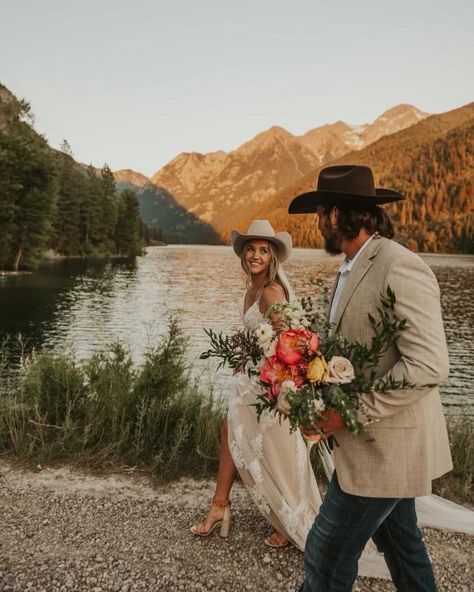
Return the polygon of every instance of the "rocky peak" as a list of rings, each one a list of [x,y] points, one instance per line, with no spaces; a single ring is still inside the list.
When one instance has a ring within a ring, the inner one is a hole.
[[[125,183],[139,187],[143,187],[151,183],[150,179],[144,175],[136,171],[129,169],[123,169],[112,172],[117,183]]]
[[[417,123],[430,115],[411,105],[405,104],[399,104],[381,114],[373,123],[366,127],[361,137],[362,138],[364,147],[387,135],[398,132]]]

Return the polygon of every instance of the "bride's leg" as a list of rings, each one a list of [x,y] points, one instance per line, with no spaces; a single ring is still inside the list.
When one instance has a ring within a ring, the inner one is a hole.
[[[223,501],[228,500],[231,489],[237,475],[237,471],[229,448],[228,439],[228,425],[227,418],[224,418],[220,427],[220,453],[216,487],[214,496],[216,500]]]
[[[216,486],[214,494],[213,502],[204,521],[192,528],[192,531],[196,534],[206,534],[215,523],[222,520],[229,504],[228,502],[231,489],[237,475],[237,471],[231,455],[228,443],[228,427],[227,418],[224,418],[220,427],[220,448],[219,465]]]

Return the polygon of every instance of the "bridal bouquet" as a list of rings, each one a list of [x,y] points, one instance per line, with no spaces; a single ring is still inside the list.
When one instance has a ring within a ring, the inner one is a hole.
[[[201,358],[218,357],[222,360],[220,365],[227,363],[235,369],[246,370],[249,376],[260,388],[255,405],[258,419],[265,410],[272,411],[289,420],[291,432],[302,425],[313,430],[319,430],[314,424],[332,412],[338,412],[350,432],[355,436],[364,429],[359,419],[359,411],[364,411],[358,394],[413,386],[404,381],[376,380],[376,370],[380,358],[393,342],[398,333],[406,329],[406,321],[394,315],[395,294],[389,287],[386,296],[382,296],[377,319],[369,315],[369,320],[374,334],[370,345],[347,341],[340,333],[329,336],[329,324],[310,298],[303,299],[301,303],[277,303],[266,311],[267,320],[254,331],[240,332],[230,338],[215,334],[210,330],[206,331],[211,339],[211,349],[201,354]]]

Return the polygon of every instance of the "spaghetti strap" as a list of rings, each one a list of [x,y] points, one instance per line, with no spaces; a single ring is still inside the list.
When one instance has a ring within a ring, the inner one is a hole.
[[[287,296],[283,287],[279,284],[277,284],[277,286],[272,285],[266,286],[265,287],[272,289],[276,291],[280,294],[287,300]],[[261,295],[261,293],[259,298],[260,300]],[[263,290],[262,288],[262,292],[263,294]]]

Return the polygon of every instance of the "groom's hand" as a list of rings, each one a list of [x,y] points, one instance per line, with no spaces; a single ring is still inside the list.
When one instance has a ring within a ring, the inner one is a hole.
[[[317,429],[313,430],[301,426],[300,430],[302,434],[306,439],[316,441],[321,440],[321,431],[324,435],[324,437],[328,437],[345,426],[344,422],[340,413],[331,409],[326,409],[321,414],[322,418],[315,423]]]
[[[323,438],[324,436],[319,432],[310,429],[301,425],[300,426],[300,431],[303,437],[307,440],[317,442]]]

